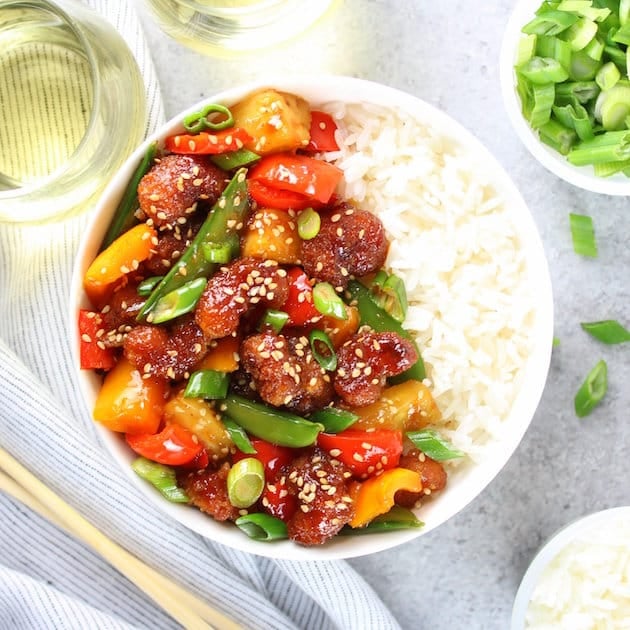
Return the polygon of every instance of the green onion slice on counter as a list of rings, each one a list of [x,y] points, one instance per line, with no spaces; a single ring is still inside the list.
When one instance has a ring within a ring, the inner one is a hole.
[[[596,258],[598,254],[597,245],[595,238],[593,222],[591,217],[587,215],[581,215],[569,213],[570,225],[574,251],[579,255]]]
[[[583,417],[591,413],[594,408],[603,398],[607,390],[607,365],[604,360],[600,360],[589,373],[576,394],[574,401],[575,411],[578,417]]]
[[[596,322],[581,323],[581,327],[592,336],[603,343],[611,345],[618,344],[630,341],[630,332],[616,320],[605,320]]]

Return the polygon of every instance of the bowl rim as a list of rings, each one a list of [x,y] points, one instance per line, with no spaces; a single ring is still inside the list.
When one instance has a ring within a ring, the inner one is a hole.
[[[604,525],[620,515],[630,518],[630,505],[604,509],[575,519],[555,531],[536,553],[523,576],[516,595],[513,605],[510,630],[525,630],[526,615],[531,597],[543,572],[559,553],[582,534],[595,528],[599,525]]]
[[[605,178],[596,176],[590,166],[573,166],[560,154],[540,141],[536,133],[522,116],[520,99],[516,91],[514,65],[522,27],[533,17],[535,11],[541,4],[543,0],[518,0],[507,22],[502,41],[499,59],[499,70],[501,91],[504,106],[514,130],[531,155],[547,169],[558,177],[571,184],[587,191],[615,196],[630,196],[630,178],[620,174]]]
[[[436,517],[423,528],[351,537],[337,537],[322,547],[302,547],[290,541],[264,543],[252,540],[231,525],[220,524],[197,510],[168,502],[134,474],[129,465],[130,453],[123,440],[95,422],[99,438],[133,484],[161,510],[199,534],[237,549],[268,557],[298,560],[325,560],[357,557],[392,548],[427,533],[459,512],[483,491],[505,465],[517,447],[531,422],[544,388],[550,363],[553,333],[553,301],[550,275],[543,246],[533,218],[517,188],[499,162],[474,135],[451,117],[424,101],[394,88],[362,79],[332,75],[295,77],[270,77],[218,92],[179,113],[147,138],[131,155],[105,189],[86,229],[86,235],[76,255],[70,292],[69,330],[74,331],[71,340],[75,368],[74,375],[89,410],[93,408],[98,377],[79,369],[79,342],[76,313],[88,304],[82,288],[82,278],[96,251],[126,184],[150,143],[181,130],[181,119],[209,102],[220,102],[229,106],[254,90],[271,86],[284,91],[300,94],[313,105],[338,101],[369,103],[398,109],[428,123],[443,136],[453,139],[467,154],[473,153],[482,159],[478,160],[482,171],[490,170],[493,174],[492,185],[510,207],[510,216],[525,248],[533,253],[528,258],[528,274],[537,280],[536,322],[531,334],[539,340],[523,369],[521,386],[505,424],[514,423],[513,429],[489,448],[487,461],[470,466],[462,480],[460,474],[450,486],[447,502],[437,500],[422,507],[422,517]]]

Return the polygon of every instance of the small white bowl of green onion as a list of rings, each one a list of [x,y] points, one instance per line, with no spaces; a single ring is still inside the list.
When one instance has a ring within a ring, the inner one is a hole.
[[[559,1],[521,0],[516,5],[507,25],[502,47],[500,65],[502,92],[508,114],[517,133],[527,148],[540,163],[557,176],[574,185],[593,192],[615,195],[630,195],[630,51],[630,0],[563,0]]]

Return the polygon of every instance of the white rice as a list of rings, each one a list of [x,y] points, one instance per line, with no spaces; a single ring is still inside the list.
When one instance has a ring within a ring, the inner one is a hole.
[[[440,431],[475,461],[482,460],[486,446],[501,438],[506,418],[519,389],[519,376],[532,347],[533,303],[532,288],[528,283],[524,256],[510,213],[491,185],[485,181],[482,168],[454,142],[403,113],[372,105],[347,105],[336,103],[324,107],[338,122],[340,151],[325,155],[345,172],[345,183],[341,193],[361,207],[375,212],[383,222],[391,242],[387,267],[404,279],[410,304],[405,326],[417,336],[434,397],[445,418]]]
[[[532,595],[526,614],[526,629],[532,630],[613,630],[630,629],[630,521],[627,517],[616,519],[603,525],[599,524],[585,532],[563,549],[544,570]]]

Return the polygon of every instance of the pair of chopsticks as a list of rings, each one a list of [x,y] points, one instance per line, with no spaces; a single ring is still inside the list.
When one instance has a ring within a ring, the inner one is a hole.
[[[174,619],[187,629],[206,630],[214,628],[218,630],[239,630],[240,626],[227,617],[141,561],[102,533],[29,471],[0,446],[0,490],[11,496],[85,543],[98,553],[146,594]]]

